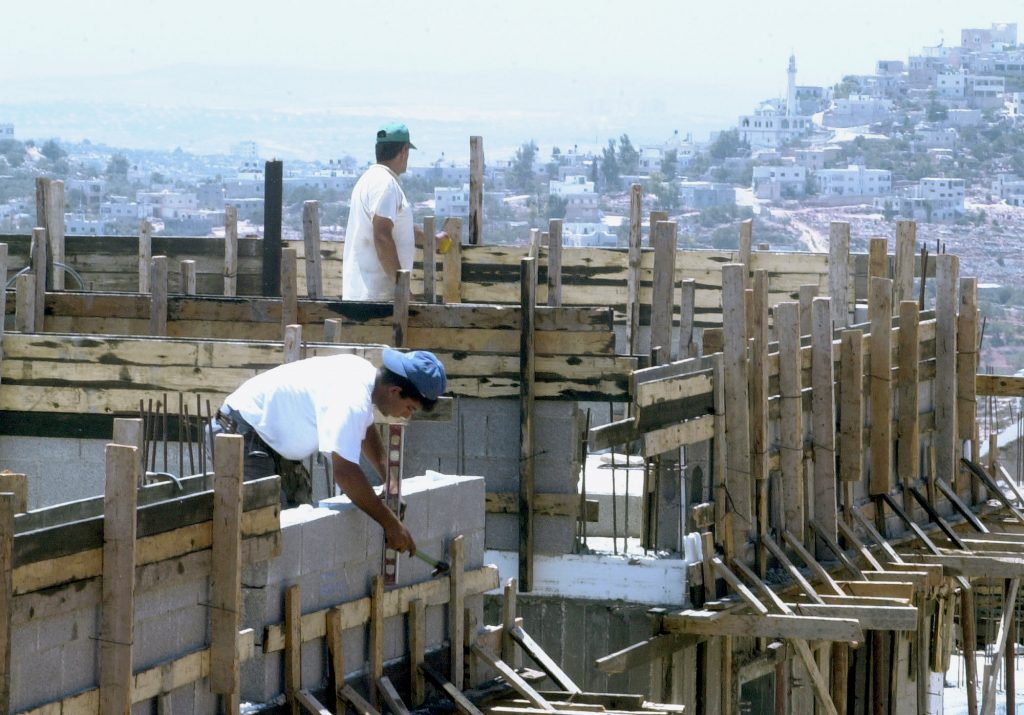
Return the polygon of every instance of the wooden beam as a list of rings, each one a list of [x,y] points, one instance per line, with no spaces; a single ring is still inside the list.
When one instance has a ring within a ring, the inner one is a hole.
[[[384,701],[392,715],[409,715],[410,711],[405,705],[391,680],[386,675],[380,677],[377,682],[379,689]]]
[[[844,520],[837,520],[837,526],[839,531],[850,546],[860,553],[867,563],[873,568],[879,571],[883,570],[882,564],[878,561],[867,547],[857,536],[852,527],[847,524]]]
[[[895,262],[893,303],[898,306],[904,301],[914,300],[913,285],[915,266],[916,240],[916,221],[897,221],[895,240]]]
[[[996,574],[1010,578],[1024,577],[1024,558],[1009,556],[992,556],[981,553],[951,553],[929,554],[914,554],[914,559],[924,563],[941,565],[948,574],[960,576],[966,578],[986,578]]]
[[[319,205],[319,200],[305,200],[303,204],[302,220],[305,267],[306,293],[309,298],[324,298],[320,249],[321,233]]]
[[[1003,660],[1002,656],[1010,635],[1010,625],[1012,621],[1020,582],[1019,575],[1008,580],[1009,585],[1003,604],[994,650],[995,656],[985,667],[981,715],[993,715],[995,711],[997,680],[998,673]]]
[[[479,709],[462,693],[463,692],[425,662],[420,665],[421,672],[446,696],[453,702],[461,715],[483,715]]]
[[[786,545],[795,552],[805,563],[816,577],[820,580],[836,595],[842,595],[845,593],[828,572],[791,532],[783,530],[783,539]]]
[[[138,480],[138,458],[135,447],[111,444],[106,445],[106,468],[102,596],[102,604],[99,643],[100,711],[106,713],[128,713],[132,703],[132,653],[134,610],[136,511],[136,492]]]
[[[779,449],[782,486],[783,519],[789,529],[803,538],[806,529],[804,469],[803,465],[804,437],[800,349],[800,304],[795,302],[783,302],[775,306],[775,327],[778,340],[778,361],[780,414]]]
[[[652,293],[651,332],[651,348],[660,347],[666,362],[670,362],[672,345],[671,334],[672,329],[673,301],[675,278],[675,260],[677,241],[677,228],[674,222],[660,221],[651,227],[652,246],[655,250],[655,257]]]
[[[919,341],[919,313],[917,301],[905,299],[899,303],[898,358],[898,369],[896,377],[897,420],[896,425],[897,452],[896,459],[897,473],[903,489],[916,480],[920,472],[919,459]],[[897,248],[899,251],[899,232],[897,238]],[[904,504],[909,506],[905,497]]]
[[[750,273],[752,269],[752,247],[753,239],[752,235],[753,223],[753,219],[746,219],[740,223],[738,242],[738,260],[744,267],[744,288],[749,287],[750,279]]]
[[[914,631],[917,627],[917,608],[908,605],[898,606],[876,606],[833,604],[791,604],[793,611],[798,615],[850,619],[856,620],[864,630],[897,631]]]
[[[301,623],[302,623],[300,586],[296,584],[285,589],[285,693],[293,715],[299,715],[299,706],[296,696],[301,687]]]
[[[839,453],[840,480],[845,483],[857,483],[863,478],[863,431],[864,421],[863,398],[863,332],[855,329],[842,330],[841,337],[840,380],[841,391]],[[844,500],[844,513],[853,506]]]
[[[829,271],[828,277],[829,295],[832,301],[830,305],[831,324],[838,328],[846,327],[849,323],[849,303],[848,292],[849,280],[850,236],[850,224],[843,222],[831,222],[829,236],[829,259],[828,263]]]
[[[9,492],[0,492],[0,712],[11,712],[11,634],[13,595],[13,581],[12,577],[15,503],[16,496]]]
[[[677,353],[677,359],[691,358],[697,356],[697,346],[694,334],[696,287],[696,279],[686,278],[681,281],[680,296],[680,329]]]
[[[902,559],[885,538],[865,516],[857,509],[853,508],[851,512],[854,518],[861,526],[875,541],[886,555],[889,561],[899,563]]]
[[[715,636],[778,638],[795,638],[857,642],[863,642],[863,632],[856,620],[773,614],[767,615],[701,611],[683,611],[665,616],[664,627],[670,632]]]
[[[296,695],[296,701],[305,711],[317,715],[331,715],[331,711],[318,701],[308,690],[302,689]],[[402,713],[395,711],[395,715],[407,715],[407,713]]]
[[[549,219],[549,228],[547,287],[547,305],[553,307],[560,307],[562,303],[562,253],[563,249],[562,236],[563,219]]]
[[[138,293],[143,294],[150,292],[150,278],[152,247],[152,227],[148,220],[144,219],[140,223],[138,235]]]
[[[225,205],[225,230],[223,276],[223,296],[237,296],[238,253],[237,208],[232,205]]]
[[[345,684],[344,645],[341,624],[341,613],[339,608],[332,608],[326,614],[326,636],[330,666],[330,670],[333,675],[335,688],[335,710],[341,713],[344,709],[344,699],[341,695],[341,691]],[[410,653],[413,654],[412,642],[410,638]]]
[[[370,699],[374,706],[379,709],[381,704],[381,695],[379,689],[379,679],[383,676],[384,670],[384,579],[382,575],[376,574],[372,578],[370,602],[369,643],[369,663]]]
[[[933,391],[933,400],[935,412],[936,438],[933,442],[936,456],[935,476],[953,485],[958,494],[964,492],[963,480],[957,468],[958,449],[956,376],[956,311],[957,307],[956,294],[958,279],[958,258],[951,254],[936,255],[936,373]]]
[[[552,712],[556,709],[549,703],[511,667],[487,649],[482,647],[478,644],[474,644],[471,651],[500,674],[513,689],[525,698],[534,706],[546,712]]]
[[[715,573],[729,584],[733,591],[737,593],[745,603],[749,606],[757,613],[763,615],[767,615],[768,611],[767,607],[759,601],[749,589],[719,558],[716,557],[711,559]],[[734,559],[733,564],[740,564],[743,562]]]
[[[32,271],[35,277],[34,288],[34,331],[39,332],[45,332],[44,316],[47,272],[47,265],[53,259],[47,247],[47,231],[43,228],[34,228],[32,234],[32,250],[31,257]]]
[[[536,269],[536,259],[523,259],[520,271],[521,292],[520,303],[522,314],[520,337],[519,373],[520,381],[519,401],[520,406],[519,527],[519,583],[522,590],[527,592],[533,589],[534,567],[534,505],[535,477],[534,407],[536,370],[535,361],[535,333],[533,309],[536,304],[537,276]]]
[[[831,321],[834,316],[829,298],[815,298],[812,303],[812,320],[813,324],[812,343],[812,442],[814,446],[813,497],[813,516],[826,533],[834,539],[836,535],[836,524],[835,418],[832,337]],[[815,553],[821,553],[822,549],[819,545]]]
[[[13,504],[14,512],[20,514],[28,511],[28,480],[27,475],[7,472],[0,473],[0,493],[10,493],[13,497]]]
[[[578,693],[582,692],[581,688],[575,684],[572,680],[530,636],[521,626],[515,626],[510,630],[510,635],[541,668],[561,690],[571,693]]]
[[[892,491],[892,371],[891,366],[892,280],[873,276],[870,280],[868,309],[871,324],[870,351],[870,411],[871,431],[869,495],[874,496]]]
[[[295,248],[286,247],[281,249],[280,262],[280,290],[282,301],[282,327],[293,324],[298,323],[297,252]]]
[[[725,341],[724,360],[726,467],[725,481],[733,522],[732,537],[737,547],[742,547],[753,528],[753,516],[751,506],[750,416],[749,411],[748,377],[745,283],[746,267],[741,264],[726,264],[722,269],[723,290],[722,297],[725,320]]]
[[[641,232],[642,216],[642,190],[640,184],[632,184],[630,191],[630,214],[628,256],[626,284],[626,302],[625,341],[627,353],[631,355],[639,355],[640,299]]]
[[[661,633],[605,656],[594,661],[595,667],[602,672],[610,675],[627,672],[633,668],[647,665],[654,660],[667,658],[679,650],[705,642],[705,637],[675,633]]]
[[[839,560],[847,571],[848,571],[856,578],[860,580],[866,580],[860,569],[852,562],[839,545],[836,539],[831,536],[820,524],[817,519],[810,521],[810,526],[817,536],[823,541],[825,545]]]
[[[780,564],[801,588],[806,596],[816,603],[823,603],[822,597],[817,592],[810,583],[796,567],[779,546],[769,537],[762,537],[765,545],[773,556],[778,560]]]
[[[483,228],[484,222],[483,207],[485,162],[482,136],[474,135],[470,137],[470,165],[469,186],[468,243],[475,246],[483,244]]]
[[[16,279],[15,314],[15,330],[22,333],[36,333],[35,284],[35,276],[31,273],[21,273]]]
[[[423,302],[430,304],[436,303],[436,266],[438,247],[437,243],[438,239],[435,230],[435,216],[425,216],[423,220],[422,272],[423,292]]]
[[[241,543],[242,493],[244,458],[244,438],[240,435],[219,434],[215,439],[214,462],[214,500],[212,532],[212,554],[210,600],[210,648],[211,652],[210,681],[211,691],[237,699],[240,687],[237,640],[240,621],[241,599],[240,595],[241,561]]]
[[[449,641],[450,646],[449,659],[452,674],[451,681],[455,686],[461,690],[463,686],[464,648],[464,599],[466,590],[464,580],[464,537],[460,535],[453,538],[449,546],[450,558],[450,573],[449,577],[450,593],[448,604]]]
[[[411,270],[399,270],[396,275],[394,298],[394,307],[392,317],[392,336],[391,345],[395,347],[406,347],[409,328],[409,308],[411,296],[410,286],[411,276]]]
[[[460,218],[450,217],[445,220],[444,230],[451,239],[450,247],[444,255],[444,275],[443,296],[445,304],[454,304],[462,302],[462,222]]]
[[[769,451],[768,413],[769,407],[768,338],[769,309],[768,298],[768,273],[764,270],[756,270],[754,274],[752,300],[750,307],[753,329],[751,351],[750,377],[751,473],[755,481],[757,532],[759,536],[769,533],[770,523],[777,524],[781,522],[781,514],[769,515],[768,485]],[[759,573],[765,573],[767,555],[759,548]]]
[[[196,295],[196,265],[195,260],[187,259],[181,261],[179,265],[179,292],[185,295]]]
[[[151,261],[150,280],[150,313],[149,332],[151,336],[167,336],[168,269],[167,256],[154,256]]]
[[[358,715],[380,715],[379,711],[365,699],[350,685],[345,685],[340,692],[341,697],[349,704]],[[343,712],[343,709],[337,712]]]

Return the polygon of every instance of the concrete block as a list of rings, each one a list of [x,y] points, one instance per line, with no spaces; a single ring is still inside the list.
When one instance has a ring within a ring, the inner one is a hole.
[[[161,587],[153,588],[137,595],[135,606],[135,620],[143,620],[154,617],[159,617],[168,612],[187,607],[195,607],[203,603],[207,603],[209,597],[208,578],[203,578],[184,581],[174,581]]]
[[[278,583],[296,579],[301,575],[302,557],[302,540],[303,536],[302,521],[297,509],[289,509],[281,512],[281,554],[270,562],[268,573],[268,583]]]
[[[337,528],[332,528],[344,521],[343,515],[328,509],[315,509],[305,506],[298,508],[305,512],[305,519],[301,526],[303,532],[301,547],[301,574],[308,574],[332,568],[340,561],[339,552],[342,547],[336,537]]]
[[[300,678],[302,687],[314,690],[322,688],[326,678],[326,648],[324,639],[317,639],[303,644],[301,650],[301,674]]]
[[[243,563],[240,578],[241,585],[244,587],[259,588],[265,587],[268,583],[269,569],[269,561],[252,563]]]
[[[195,703],[195,684],[189,684],[178,688],[168,693],[164,697],[169,707],[169,711],[173,713],[193,713],[204,712],[197,709]]]
[[[425,632],[426,648],[428,649],[439,646],[447,637],[447,605],[440,605],[425,608]]]
[[[144,701],[133,704],[131,708],[131,715],[153,715],[156,709],[155,699],[149,699]],[[202,712],[193,709],[188,712]]]
[[[342,635],[344,654],[345,672],[350,673],[362,669],[369,658],[368,648],[367,627],[359,627],[344,630]]]
[[[206,606],[180,609],[171,614],[176,624],[179,651],[186,652],[203,647],[209,642],[209,610]]]
[[[265,624],[272,622],[268,615],[268,602],[271,592],[270,588],[248,588],[244,586],[241,589],[241,603],[240,626],[244,628],[252,628],[259,632]],[[273,600],[277,601],[277,593],[275,589]]]
[[[518,536],[519,528],[517,514],[487,514],[485,537],[485,545],[487,549],[518,551]]]
[[[480,475],[485,478],[488,491],[501,491],[510,492],[518,489],[519,477],[519,457],[517,451],[515,457],[501,457],[467,458],[463,465],[463,473],[470,475]]]
[[[200,713],[207,713],[211,715],[224,711],[219,707],[220,696],[211,692],[208,678],[203,678],[193,684],[193,694],[194,710],[191,712]]]
[[[99,679],[98,644],[93,640],[80,639],[66,644],[61,648],[50,651],[55,659],[59,658],[63,669],[61,687],[61,693],[71,693],[97,686]]]
[[[135,624],[134,631],[132,660],[134,671],[150,668],[166,660],[173,658],[180,652],[179,647],[180,640],[178,634],[179,625],[176,611],[161,617],[149,618]]]

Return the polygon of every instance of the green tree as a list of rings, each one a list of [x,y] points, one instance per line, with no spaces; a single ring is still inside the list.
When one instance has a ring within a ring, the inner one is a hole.
[[[513,189],[523,192],[533,192],[535,185],[533,166],[538,148],[534,140],[522,144],[516,151],[509,172],[509,184]]]
[[[741,155],[749,152],[749,143],[740,140],[738,128],[720,132],[715,140],[710,146],[708,150],[709,155],[713,158],[719,160]]]
[[[678,169],[678,157],[677,150],[673,149],[666,152],[661,163],[661,174],[669,181],[676,178]]]
[[[601,171],[607,188],[614,190],[619,190],[621,183],[621,172],[619,162],[616,155],[616,150],[614,140],[609,139],[608,144],[602,151]]]
[[[628,135],[624,133],[619,137],[618,154],[618,161],[621,173],[629,175],[636,175],[639,171],[639,152],[634,148]]]
[[[24,163],[25,157],[25,147],[22,143],[15,140],[0,140],[0,154],[4,157],[11,168],[15,168],[19,167]]]
[[[45,142],[41,148],[40,151],[45,158],[52,162],[56,162],[61,159],[67,156],[67,153],[55,140],[51,139]]]
[[[122,154],[113,154],[108,162],[105,172],[108,178],[112,180],[127,180],[129,165],[127,158]]]
[[[564,219],[566,215],[568,199],[554,195],[549,195],[547,199],[546,213],[548,219]]]

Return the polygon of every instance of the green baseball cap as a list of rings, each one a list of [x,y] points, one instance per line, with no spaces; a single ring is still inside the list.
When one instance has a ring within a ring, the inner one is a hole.
[[[415,145],[411,144],[409,131],[405,124],[399,123],[390,123],[385,125],[377,131],[376,138],[376,144],[391,142],[408,143],[411,149],[416,149]]]

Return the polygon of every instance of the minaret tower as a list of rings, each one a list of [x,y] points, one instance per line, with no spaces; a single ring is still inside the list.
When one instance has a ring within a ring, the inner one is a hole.
[[[788,81],[786,105],[786,116],[790,117],[795,114],[796,98],[796,86],[795,82],[796,76],[796,68],[795,55],[791,54],[789,61],[787,73],[788,77]]]

